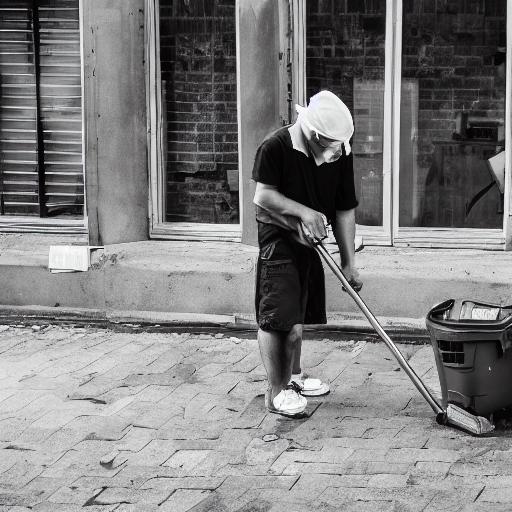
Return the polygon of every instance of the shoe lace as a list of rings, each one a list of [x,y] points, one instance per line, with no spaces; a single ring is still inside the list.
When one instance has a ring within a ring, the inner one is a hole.
[[[292,381],[287,385],[286,389],[292,390],[297,393],[299,394],[302,390],[301,386],[296,383],[295,381]]]

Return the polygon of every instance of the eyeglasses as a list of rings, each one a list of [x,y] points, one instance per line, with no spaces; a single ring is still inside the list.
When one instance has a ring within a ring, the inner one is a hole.
[[[341,148],[342,142],[340,141],[334,141],[326,143],[322,143],[320,140],[319,135],[316,131],[315,133],[315,143],[320,147],[323,149],[329,149],[327,148],[337,149]]]

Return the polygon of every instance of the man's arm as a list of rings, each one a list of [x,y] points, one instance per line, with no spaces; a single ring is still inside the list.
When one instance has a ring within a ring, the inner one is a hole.
[[[355,266],[355,247],[354,243],[356,227],[355,222],[355,209],[349,210],[338,210],[336,213],[336,221],[333,227],[333,232],[339,249],[342,269],[345,276],[354,288],[358,291],[362,288],[362,283],[359,278],[359,274]]]
[[[293,217],[300,220],[314,237],[321,239],[326,236],[326,230],[324,221],[324,217],[321,213],[306,206],[285,196],[277,190],[277,187],[257,182],[253,202],[265,210],[277,216]]]

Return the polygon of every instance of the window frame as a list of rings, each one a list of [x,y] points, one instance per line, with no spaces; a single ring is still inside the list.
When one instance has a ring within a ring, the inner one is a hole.
[[[507,25],[506,44],[507,48],[505,118],[505,184],[503,224],[501,229],[455,228],[431,227],[399,227],[399,191],[400,149],[399,142],[393,146],[393,161],[392,170],[393,174],[392,207],[393,212],[392,221],[393,245],[397,247],[456,248],[501,250],[510,248],[510,224],[508,212],[510,203],[510,145],[511,141],[510,126],[510,115],[511,71],[512,9],[510,2],[507,2]],[[393,45],[394,49],[393,64],[394,69],[393,78],[393,140],[399,141],[400,129],[400,115],[402,50],[403,0],[386,0],[394,5],[394,11],[393,24],[394,28]]]
[[[0,232],[7,233],[21,233],[25,232],[38,233],[81,234],[87,234],[88,230],[87,205],[86,182],[86,155],[85,146],[86,134],[84,84],[84,44],[83,37],[84,29],[83,0],[79,0],[80,63],[81,85],[81,109],[82,139],[81,143],[82,151],[82,169],[84,185],[84,202],[82,219],[74,219],[28,216],[0,215]]]
[[[399,226],[400,115],[402,46],[402,20],[403,4],[402,0],[386,0],[386,30],[384,96],[383,171],[383,226],[369,226],[357,225],[357,234],[362,236],[366,245],[389,245],[399,247],[461,248],[500,250],[512,248],[512,232],[511,174],[512,158],[511,153],[512,131],[511,123],[512,85],[512,3],[507,1],[506,76],[505,135],[505,188],[503,225],[501,229],[446,228],[421,227],[409,228]],[[294,59],[294,80],[295,84],[294,93],[298,103],[305,104],[305,87],[306,75],[305,54]],[[296,15],[292,22],[294,34],[305,34],[306,15],[305,0],[291,0]],[[294,51],[305,52],[305,44],[294,43]]]
[[[383,183],[383,226],[369,226],[357,225],[357,235],[362,236],[366,245],[381,245],[401,247],[466,248],[500,250],[512,248],[512,221],[511,179],[512,159],[511,153],[512,133],[512,3],[507,4],[505,138],[505,187],[503,224],[502,229],[399,227],[399,212],[400,114],[402,46],[402,20],[403,0],[386,0],[386,34],[384,84]],[[239,188],[240,220],[239,224],[172,223],[164,221],[164,174],[162,168],[162,127],[158,119],[162,109],[161,100],[159,40],[159,0],[146,0],[146,38],[148,137],[148,161],[150,182],[149,199],[149,214],[150,238],[186,240],[202,240],[241,241],[242,230],[252,220],[244,218],[244,177],[250,171],[242,167],[240,97],[240,41],[239,0],[236,1],[237,110],[239,161]],[[283,0],[289,7],[291,33],[292,103],[305,104],[306,58],[305,32],[306,28],[306,0]]]
[[[146,74],[146,89],[148,140],[149,196],[149,237],[156,239],[225,241],[240,242],[242,237],[243,213],[243,196],[240,133],[240,115],[239,40],[238,4],[235,12],[236,40],[237,121],[238,125],[239,206],[239,224],[224,224],[177,222],[168,222],[164,221],[165,207],[165,185],[164,180],[165,172],[162,165],[163,159],[163,140],[164,128],[161,122],[162,102],[160,54],[160,0],[145,0],[145,7],[145,48],[147,69]]]

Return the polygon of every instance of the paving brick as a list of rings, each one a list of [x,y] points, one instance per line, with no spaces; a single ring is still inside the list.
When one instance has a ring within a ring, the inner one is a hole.
[[[395,463],[372,461],[367,462],[367,467],[365,471],[367,475],[382,474],[392,474],[403,475],[411,471],[411,466],[406,463]]]
[[[266,511],[275,511],[279,510],[277,504],[281,505],[281,509],[286,508],[286,510],[295,511],[299,510],[305,512],[309,510],[318,510],[316,504],[311,495],[306,495],[302,493],[293,493],[294,489],[287,491],[281,490],[270,489],[266,490],[256,490],[252,492],[253,496],[250,496],[251,491],[245,494],[243,498],[249,498],[250,500],[246,507],[246,511],[252,509]]]
[[[131,425],[130,421],[127,420],[119,415],[107,417],[97,416],[84,416],[78,417],[69,422],[65,427],[67,429],[71,429],[82,434],[84,438],[108,440],[119,440],[124,436],[125,432]]]
[[[294,450],[284,452],[274,463],[270,468],[276,473],[293,474],[297,474],[313,472],[328,473],[338,473],[338,464],[350,459],[354,452],[351,448],[335,447],[331,447],[318,450]]]
[[[115,443],[115,447],[117,450],[139,452],[156,437],[156,432],[151,429],[135,427],[132,426],[123,436],[120,440]]]
[[[447,474],[453,464],[449,462],[431,461],[418,461],[411,472],[411,474],[418,476],[424,477],[427,475],[434,475],[437,477],[448,475]]]
[[[32,444],[42,444],[48,440],[59,428],[54,427],[50,428],[38,427],[32,426],[33,424],[21,432],[20,431],[19,435],[13,438],[13,442],[23,444],[27,443]]]
[[[168,386],[152,385],[144,387],[141,391],[136,394],[136,399],[145,402],[151,402],[155,403],[169,396],[172,391]]]
[[[265,489],[269,488],[290,489],[299,478],[295,476],[249,476],[245,477],[241,476],[231,476],[226,478],[218,490],[223,490],[235,488],[246,489]]]
[[[391,488],[361,487],[343,488],[342,492],[337,488],[329,487],[320,495],[319,500],[324,501],[329,504],[343,506],[347,503],[359,501],[367,502],[370,509],[380,510],[380,506],[381,502],[392,503],[399,509],[406,506],[405,510],[422,510],[431,502],[437,491],[423,488],[419,486],[410,486],[405,488]]]
[[[460,458],[460,454],[455,450],[430,449],[402,448],[393,448],[388,451],[386,455],[386,460],[393,462],[409,462],[413,463],[418,461],[449,462],[455,462]]]
[[[473,487],[467,486],[451,488],[450,491],[439,490],[424,510],[427,512],[439,512],[443,511],[452,512],[459,512],[463,507],[464,501],[470,502],[474,502],[483,490],[483,487],[479,486]]]
[[[67,479],[63,477],[55,478],[46,478],[38,476],[23,486],[24,491],[32,494],[41,502],[47,501],[49,496],[63,486],[71,484],[71,479]]]
[[[83,505],[95,496],[102,488],[82,487],[72,484],[74,485],[61,487],[49,496],[46,501],[59,504],[66,504]]]
[[[354,461],[378,461],[382,462],[388,460],[388,449],[358,449],[354,450],[350,456],[349,460]],[[399,460],[390,460],[390,462],[402,462]]]
[[[252,439],[245,451],[246,460],[248,465],[266,464],[270,464],[276,460],[289,446],[289,441],[285,439],[279,439],[270,442],[266,442],[262,439]]]
[[[0,487],[5,489],[16,490],[25,487],[28,483],[41,474],[44,468],[40,465],[35,465],[29,460],[23,459],[18,461],[6,471],[0,474]]]
[[[479,500],[474,503],[466,504],[461,507],[460,512],[510,512],[510,504],[488,503],[484,503]]]
[[[142,503],[136,504],[128,504],[122,503],[114,506],[114,510],[117,512],[160,512],[160,507],[156,504],[146,504]]]
[[[178,489],[172,493],[170,497],[160,505],[160,510],[168,512],[185,512],[191,509],[206,499],[210,495],[210,491],[204,490]]]
[[[40,498],[37,494],[33,492],[29,492],[17,491],[15,492],[3,491],[0,488],[0,506],[13,507],[17,506],[30,508],[40,502]]]
[[[385,473],[375,474],[370,477],[368,481],[368,486],[370,487],[389,488],[393,488],[397,487],[401,488],[407,485],[408,476],[407,474]]]
[[[179,469],[187,472],[192,470],[203,462],[210,455],[211,451],[209,450],[178,450],[169,457],[162,465]]]
[[[37,512],[83,512],[83,508],[82,505],[62,504],[58,504],[51,502],[42,502],[31,509]],[[111,512],[115,510],[116,506],[91,506],[87,508],[87,512]]]
[[[324,380],[331,382],[335,382],[338,377],[345,382],[344,375],[345,368],[353,361],[350,353],[344,352],[333,352],[320,363],[316,366],[311,368],[306,368],[309,373],[317,378],[321,378]]]
[[[254,351],[247,354],[244,358],[230,366],[229,369],[232,372],[248,373],[252,371],[258,367],[261,363],[261,359],[258,353]]]
[[[496,476],[487,476],[483,478],[486,488],[512,488],[512,475],[498,475]]]
[[[478,502],[504,503],[508,503],[512,505],[512,488],[508,487],[498,488],[485,488],[482,493],[478,498]]]
[[[436,424],[430,410],[402,373],[393,371],[394,364],[385,347],[379,344],[309,340],[305,343],[305,367],[316,376],[335,376],[330,396],[309,400],[310,417],[298,421],[266,413],[263,398],[266,382],[255,340],[232,341],[207,335],[126,334],[92,330],[72,331],[56,330],[38,338],[23,329],[16,339],[27,341],[9,350],[12,377],[0,377],[0,388],[13,394],[0,394],[0,455],[1,510],[13,506],[53,512],[79,510],[86,501],[88,510],[153,512],[191,507],[196,512],[310,511],[377,511],[508,510],[511,501],[505,489],[512,488],[512,439],[507,432],[481,439]],[[413,347],[414,363],[432,382],[434,365],[431,349]],[[91,368],[104,372],[91,374]]]
[[[500,474],[500,466],[481,463],[465,462],[456,462],[450,466],[450,473],[454,475],[464,476],[469,475],[496,475]],[[508,469],[509,465],[506,469],[504,470]]]
[[[236,429],[251,429],[260,427],[265,419],[269,414],[264,405],[264,397],[262,393],[259,393],[247,404],[238,417],[233,420],[232,427]],[[238,386],[235,389],[235,393]]]
[[[104,453],[108,453],[112,448],[107,441],[83,441],[72,449],[64,453],[63,456],[44,470],[41,476],[54,478],[64,474],[77,478],[81,476],[112,476],[119,472],[120,468],[108,469],[100,465],[99,461]]]
[[[131,487],[138,488],[151,478],[164,477],[176,477],[174,470],[169,473],[167,468],[155,466],[139,466],[131,464],[126,464],[121,467],[119,472],[109,478],[109,480],[105,486],[130,488]]]
[[[140,489],[146,489],[167,490],[171,491],[176,489],[205,490],[215,490],[221,486],[225,479],[224,477],[162,477],[156,476],[145,481],[140,487]]]
[[[323,446],[325,450],[329,450],[332,448],[346,448],[354,450],[359,449],[368,450],[381,449],[387,449],[393,445],[391,441],[378,438],[352,437],[340,437],[338,438],[326,438],[319,441]]]
[[[8,470],[15,465],[19,458],[19,454],[17,454],[14,450],[10,450],[5,448],[1,451],[0,462],[0,474]]]
[[[142,490],[122,487],[107,487],[94,497],[93,504],[100,505],[109,505],[125,503],[142,503],[149,506],[154,505],[158,505],[163,502],[170,494],[169,490],[152,489],[146,489]]]
[[[162,464],[172,456],[176,452],[177,448],[176,442],[172,440],[166,440],[154,439],[144,446],[140,451],[133,453],[128,456],[128,464],[142,466],[151,466],[153,465],[158,466]]]
[[[156,438],[163,439],[197,440],[200,439],[218,439],[224,429],[223,425],[219,423],[199,423],[194,426],[194,428],[190,428],[190,424],[176,416],[166,422],[163,426],[159,428],[156,434]]]
[[[3,400],[1,404],[1,412],[3,415],[8,414],[12,414],[18,411],[20,411],[31,403],[35,401],[46,393],[42,390],[26,390],[20,390],[11,395],[10,397]]]

